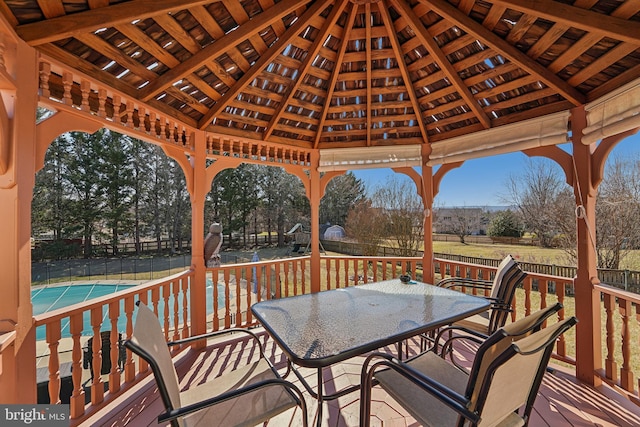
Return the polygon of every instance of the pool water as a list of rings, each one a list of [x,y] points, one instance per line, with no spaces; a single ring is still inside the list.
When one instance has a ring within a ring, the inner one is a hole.
[[[49,286],[38,287],[31,290],[31,298],[33,306],[33,314],[37,315],[94,299],[136,286],[131,284],[75,284],[73,285]],[[83,317],[83,327],[82,336],[88,336],[93,335],[90,320],[90,312],[84,312]],[[207,313],[213,312],[213,283],[207,279]],[[119,331],[124,332],[126,328],[126,318],[124,308],[124,301],[120,301],[120,314],[117,325]],[[111,322],[108,316],[108,309],[106,305],[103,309],[103,314],[101,330],[111,330]],[[61,333],[62,338],[71,336],[69,328],[69,318],[62,318]],[[36,340],[46,340],[46,330],[44,326],[36,327]],[[218,289],[219,294],[218,307],[224,307],[224,286],[219,284]],[[164,301],[160,300],[158,307],[161,323],[164,310]],[[173,294],[169,299],[169,305],[173,308]],[[179,295],[179,307],[182,307],[182,295]],[[147,301],[151,301],[150,294]]]

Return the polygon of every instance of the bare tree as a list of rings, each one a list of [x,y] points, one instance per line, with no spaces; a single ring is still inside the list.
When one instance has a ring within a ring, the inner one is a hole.
[[[632,250],[637,248],[640,241],[640,224],[638,220],[640,213],[640,163],[639,159],[631,160],[626,160],[616,157],[606,170],[605,177],[599,189],[597,205],[596,205],[598,264],[600,268],[607,268],[616,269],[620,268],[620,263]]]
[[[465,207],[456,207],[452,208],[451,223],[453,233],[457,235],[460,241],[463,245],[465,242],[465,237],[471,234],[474,226],[474,222],[472,212],[471,210]]]
[[[640,214],[640,161],[615,158],[606,166],[604,178],[598,189],[596,205],[596,230],[590,230],[590,239],[596,250],[599,268],[619,269],[622,260],[634,249],[640,245],[640,223],[636,220]],[[535,232],[540,239],[542,245],[557,245],[563,248],[573,260],[576,256],[576,215],[578,214],[573,189],[564,184],[559,168],[555,170],[546,165],[539,163],[526,170],[524,179],[518,180],[512,178],[512,193],[517,190],[514,198],[515,204],[522,213],[529,230]]]
[[[396,176],[391,176],[385,183],[377,188],[372,197],[373,205],[381,209],[386,217],[386,235],[396,243],[400,256],[414,256],[419,249],[423,241],[424,223],[424,210],[421,198],[417,194],[413,181],[400,179]]]
[[[529,160],[523,174],[518,176],[510,176],[507,186],[510,194],[508,202],[517,207],[522,216],[527,230],[535,234],[541,246],[546,247],[553,247],[553,240],[560,230],[557,217],[559,205],[565,204],[568,193],[564,191],[567,187],[560,173],[559,167],[555,167],[551,161],[535,161]]]
[[[370,200],[366,199],[356,204],[349,212],[345,224],[345,230],[348,236],[356,240],[360,247],[363,256],[376,256],[381,243],[384,239],[384,232],[385,218],[381,210],[373,207]]]

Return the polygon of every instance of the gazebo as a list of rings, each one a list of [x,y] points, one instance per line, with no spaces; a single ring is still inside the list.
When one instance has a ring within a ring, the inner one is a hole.
[[[3,275],[0,304],[0,403],[35,402],[36,390],[20,384],[35,384],[35,367],[20,362],[35,358],[35,336],[30,298],[31,273],[30,230],[32,188],[49,144],[61,133],[76,130],[90,132],[106,127],[159,146],[183,167],[192,204],[193,253],[203,253],[204,201],[216,173],[244,162],[282,167],[302,180],[311,204],[311,292],[320,291],[319,204],[327,183],[334,177],[356,168],[390,168],[413,179],[425,210],[423,271],[425,280],[434,279],[431,207],[443,176],[469,159],[516,151],[552,159],[560,165],[575,193],[578,260],[575,287],[577,326],[576,376],[591,385],[600,381],[594,373],[602,367],[599,299],[595,250],[590,234],[595,230],[595,200],[605,160],[616,143],[640,129],[640,1],[598,0],[555,1],[493,0],[245,0],[105,0],[65,1],[7,0],[0,3],[0,233],[6,240],[0,250]],[[202,257],[192,257],[191,332],[203,331],[205,266]],[[36,124],[35,111],[39,105],[56,113]]]

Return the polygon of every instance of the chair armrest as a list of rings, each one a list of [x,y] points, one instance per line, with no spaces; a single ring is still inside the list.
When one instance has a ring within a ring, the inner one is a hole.
[[[190,343],[196,341],[224,335],[234,333],[245,333],[249,335],[260,344],[259,339],[256,334],[246,329],[242,328],[232,328],[223,330],[211,332],[203,334],[197,335],[174,341],[166,342],[169,347],[177,345],[181,345]]]
[[[294,400],[297,400],[297,405],[302,408],[304,423],[306,426],[307,415],[306,402],[302,393],[296,385],[278,377],[277,379],[270,379],[258,382],[236,390],[229,391],[218,396],[203,400],[199,402],[166,412],[158,416],[158,422],[163,423],[177,419],[219,403],[250,393],[259,389],[271,386],[277,386],[284,387],[294,394]]]
[[[260,355],[273,367],[272,363],[269,359],[265,357],[264,350],[258,336],[254,333],[246,329],[240,328],[232,328],[220,331],[216,331],[198,335],[174,341],[167,342],[167,345],[170,347],[178,345],[186,344],[197,341],[214,337],[221,336],[233,333],[241,333],[248,334],[254,340],[260,351]]]
[[[488,280],[476,279],[472,279],[457,277],[450,277],[442,280],[438,282],[436,286],[440,287],[449,288],[456,286],[462,286],[480,289],[489,289],[493,286],[493,282]]]
[[[478,343],[482,343],[488,336],[477,331],[461,326],[450,325],[439,330],[435,338],[433,339],[434,343],[433,349],[436,354],[440,340],[445,333],[450,332],[457,331],[462,332],[469,335],[460,336],[460,338],[466,338]],[[448,338],[442,345],[444,352],[444,348],[451,339],[452,338]]]
[[[486,297],[482,297],[486,299],[491,302],[491,309],[498,310],[500,310],[509,312],[513,311],[511,305],[503,300],[498,298]]]
[[[480,419],[478,414],[468,409],[469,399],[444,385],[432,379],[423,373],[400,361],[388,354],[380,353],[375,352],[369,355],[365,361],[362,368],[362,376],[364,379],[362,387],[370,387],[373,376],[377,368],[382,367],[390,368],[397,372],[408,380],[432,395],[444,404],[458,413],[463,417],[469,420],[473,423],[477,423]],[[373,363],[369,369],[369,363],[374,359],[381,359]]]

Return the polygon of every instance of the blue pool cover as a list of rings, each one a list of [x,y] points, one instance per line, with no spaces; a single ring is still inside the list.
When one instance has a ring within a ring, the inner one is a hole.
[[[37,315],[100,297],[136,286],[129,284],[75,284],[73,285],[47,286],[34,288],[31,292],[31,298],[33,306],[33,314]],[[207,280],[207,312],[211,313],[213,309],[213,288],[211,280]],[[82,335],[86,336],[93,335],[90,320],[90,312],[85,312],[83,316],[84,320]],[[120,314],[117,325],[119,332],[124,332],[126,328],[126,318],[124,310],[124,301],[120,303]],[[111,330],[111,325],[106,305],[103,309],[102,330]],[[69,324],[69,318],[63,318],[61,326],[61,337],[70,337]],[[224,286],[219,284],[218,289],[219,293],[218,308],[224,307]],[[45,326],[36,328],[36,340],[42,340],[46,338]],[[162,299],[158,306],[160,316],[164,311],[164,303]],[[173,308],[173,296],[170,296],[169,305]],[[179,295],[179,306],[182,307],[182,295]],[[148,301],[152,301],[149,295]]]

